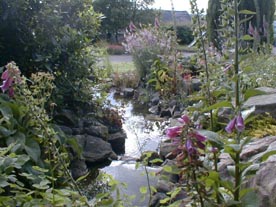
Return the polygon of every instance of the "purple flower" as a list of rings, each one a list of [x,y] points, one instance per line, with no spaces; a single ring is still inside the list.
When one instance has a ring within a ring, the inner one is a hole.
[[[129,28],[130,32],[135,32],[136,31],[136,27],[132,21],[131,21],[129,25]]]
[[[190,156],[191,156],[197,153],[197,151],[193,144],[192,140],[191,139],[187,139],[186,143],[185,144],[186,149],[189,155]]]
[[[20,73],[21,75],[21,73],[19,69],[14,62],[10,62],[5,66],[6,68],[6,70],[2,73],[1,78],[3,80],[3,84],[0,87],[3,92],[3,93],[7,91],[8,91],[9,96],[12,97],[14,96],[14,92],[13,85],[15,83],[20,83],[21,81]]]
[[[225,129],[227,133],[232,133],[235,128],[236,122],[236,116],[235,118],[231,120],[228,124]]]
[[[182,131],[182,127],[178,126],[173,127],[169,128],[166,130],[166,135],[170,138],[174,138],[180,135]]]
[[[236,129],[240,132],[242,132],[245,128],[244,121],[241,115],[242,114],[239,114],[236,119]]]
[[[179,122],[183,124],[189,124],[190,120],[188,116],[186,115],[182,115],[184,116],[180,116],[182,117],[178,119]]]
[[[253,36],[254,36],[255,32],[254,28],[251,23],[250,21],[249,24],[248,33]]]
[[[206,141],[206,137],[197,132],[193,133],[193,137],[194,137],[198,140],[196,141],[202,142]]]
[[[158,28],[160,27],[160,24],[158,18],[155,18],[155,22],[153,23],[155,23],[155,27]]]

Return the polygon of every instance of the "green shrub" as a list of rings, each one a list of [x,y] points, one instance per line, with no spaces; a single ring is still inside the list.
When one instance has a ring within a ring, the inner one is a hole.
[[[3,84],[1,88],[3,92],[8,94],[0,94],[0,187],[0,206],[85,206],[87,202],[86,198],[81,196],[68,170],[69,158],[66,147],[68,138],[62,136],[61,132],[56,131],[54,126],[50,122],[50,118],[46,112],[45,107],[54,87],[53,82],[53,76],[48,73],[41,73],[33,74],[29,81],[24,76],[20,76],[20,71],[13,61],[6,66],[7,70],[2,74]]]
[[[89,99],[88,95],[81,90],[87,79],[92,73],[95,62],[95,50],[91,46],[96,37],[100,23],[100,15],[93,11],[92,2],[88,0],[82,0],[70,1],[64,0],[42,1],[34,1],[16,0],[16,1],[2,0],[0,6],[0,24],[0,43],[1,47],[0,54],[0,65],[4,65],[12,59],[22,68],[22,73],[28,76],[32,73],[39,71],[50,72],[55,76],[56,91],[55,92],[55,100],[58,106],[76,105]]]
[[[188,26],[184,25],[186,26],[177,26],[176,28],[176,32],[178,43],[181,45],[186,45],[190,44],[193,40],[194,39],[192,29]]]
[[[150,73],[152,64],[155,60],[160,59],[164,62],[168,63],[171,56],[172,56],[174,48],[173,45],[177,44],[174,41],[175,39],[172,33],[169,31],[162,30],[158,25],[152,26],[143,27],[138,29],[134,24],[130,24],[129,30],[125,34],[125,42],[124,46],[125,46],[127,52],[128,52],[132,55],[134,63],[138,71],[141,78],[145,79],[148,74]]]

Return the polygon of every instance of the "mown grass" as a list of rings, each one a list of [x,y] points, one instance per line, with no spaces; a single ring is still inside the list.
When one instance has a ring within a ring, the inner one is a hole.
[[[135,66],[133,62],[111,62],[112,70],[114,72],[121,73],[133,71],[137,71],[136,70]]]

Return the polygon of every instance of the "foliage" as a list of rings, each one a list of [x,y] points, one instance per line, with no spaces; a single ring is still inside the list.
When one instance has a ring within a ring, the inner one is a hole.
[[[246,59],[246,60],[241,63],[241,65],[244,69],[243,80],[247,88],[264,87],[270,87],[275,88],[276,86],[276,72],[275,74],[276,65],[275,60],[276,62],[276,57],[272,54],[273,55],[264,54],[260,53],[262,54],[253,54]]]
[[[259,115],[252,120],[250,120],[247,124],[248,128],[245,132],[245,135],[256,138],[262,138],[266,136],[276,136],[276,121],[270,114],[267,114],[263,115]]]
[[[104,19],[102,20],[101,31],[101,36],[109,42],[114,42],[118,43],[122,40],[119,39],[119,33],[125,29],[131,21],[137,23],[146,24],[153,21],[155,16],[154,11],[148,7],[153,3],[153,0],[144,0],[140,1],[136,0],[116,0],[118,1],[110,0],[96,0],[92,3],[96,11],[101,13],[104,15]]]
[[[275,5],[274,1],[270,0],[258,0],[250,1],[242,0],[239,4],[239,10],[256,12],[257,13],[250,18],[250,13],[240,14],[240,17],[243,16],[243,18],[247,18],[251,21],[246,21],[242,23],[241,31],[243,32],[243,35],[250,34],[249,28],[251,24],[255,28],[257,32],[260,37],[260,42],[266,41],[272,44],[273,38],[273,18],[275,9]],[[226,1],[213,0],[209,0],[207,15],[208,31],[208,37],[210,42],[215,43],[213,44],[221,50],[221,41],[222,39],[217,31],[222,30],[224,26],[229,26],[226,21],[226,25],[222,26],[222,22],[219,17],[223,12],[224,8],[221,7],[221,5],[226,3]]]
[[[146,27],[136,28],[135,24],[130,24],[129,29],[125,34],[125,45],[126,51],[131,53],[135,65],[138,71],[141,78],[145,80],[148,78],[146,78],[151,72],[151,67],[155,60],[159,59],[163,62],[168,64],[169,60],[173,53],[174,38],[172,33],[168,31],[167,32],[163,30],[159,27],[158,23],[156,23],[155,26],[150,25]]]
[[[42,1],[32,1],[18,0],[14,1],[2,0],[0,7],[1,12],[0,25],[1,36],[0,41],[1,48],[0,55],[0,64],[3,65],[12,60],[16,61],[22,68],[22,73],[28,76],[37,71],[51,72],[55,77],[56,90],[55,92],[56,102],[58,105],[67,103],[74,104],[75,99],[77,102],[86,100],[87,94],[83,94],[81,90],[84,87],[82,82],[86,81],[87,77],[92,74],[95,61],[94,55],[95,51],[93,47],[89,47],[95,39],[100,23],[100,15],[94,12],[91,1],[87,0],[68,1],[66,0]]]
[[[186,45],[190,44],[193,40],[194,39],[192,30],[191,29],[189,26],[185,26],[186,25],[182,26],[177,26],[176,29],[176,34],[178,42],[181,45]]]
[[[256,87],[249,84],[250,68],[243,67],[253,61],[244,52],[245,46],[251,39],[242,33],[242,23],[248,22],[249,18],[243,18],[245,13],[252,14],[250,11],[240,11],[238,7],[238,0],[227,2],[223,0],[221,8],[224,8],[220,16],[222,22],[227,21],[229,28],[220,31],[224,36],[223,46],[221,52],[215,47],[206,48],[206,40],[203,35],[204,25],[202,27],[203,13],[197,9],[197,0],[191,0],[192,10],[196,27],[194,31],[199,40],[197,44],[201,48],[198,57],[198,62],[202,69],[201,73],[202,81],[202,91],[193,98],[200,101],[187,109],[190,116],[184,115],[178,119],[180,124],[167,129],[167,136],[177,145],[173,152],[176,156],[177,163],[176,165],[177,169],[171,168],[164,169],[180,176],[180,181],[185,181],[177,187],[184,188],[191,198],[190,206],[253,206],[258,205],[258,199],[253,189],[249,189],[244,185],[247,181],[258,169],[253,166],[251,162],[246,162],[240,158],[241,153],[244,147],[251,141],[251,137],[244,136],[246,132],[245,129],[248,117],[243,115],[243,102],[255,94],[252,89]],[[216,128],[215,123],[218,109],[230,106],[232,110],[231,119],[225,128],[226,133],[220,128]],[[228,154],[234,162],[233,166],[226,167],[231,178],[224,179],[218,170],[218,158],[221,152]],[[180,190],[177,189],[170,193],[175,194]],[[166,203],[167,199],[160,202]],[[212,124],[203,124],[206,122]],[[263,122],[257,122],[258,125]],[[208,126],[211,131],[207,130]]]
[[[0,158],[0,171],[1,183],[0,187],[1,197],[1,206],[45,206],[49,205],[58,206],[83,206],[87,204],[86,198],[81,196],[68,170],[68,154],[66,150],[67,139],[57,132],[54,127],[50,123],[50,119],[45,110],[45,107],[53,89],[53,76],[46,73],[38,73],[32,75],[31,81],[22,76],[20,82],[14,82],[14,94],[12,98],[4,94],[0,94],[0,120],[1,124],[0,131],[0,136],[1,140],[0,145],[1,149]],[[17,66],[13,63],[9,63],[6,67],[14,70],[18,70]]]

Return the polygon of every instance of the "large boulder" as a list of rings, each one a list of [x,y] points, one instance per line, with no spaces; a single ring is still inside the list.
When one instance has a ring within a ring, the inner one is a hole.
[[[110,144],[111,143],[109,143],[105,141],[100,138],[89,135],[77,135],[76,137],[81,149],[83,150],[82,155],[87,163],[94,163],[103,162],[109,159],[116,159],[116,156]]]
[[[113,150],[116,154],[121,155],[119,154],[124,154],[125,152],[125,141],[127,137],[126,133],[122,130],[120,131],[115,133],[109,134],[109,136],[107,140],[110,143]]]
[[[244,104],[245,107],[255,107],[255,114],[260,114],[269,113],[273,116],[272,117],[276,118],[276,93],[270,93],[272,94],[261,95],[255,96],[248,99]]]

